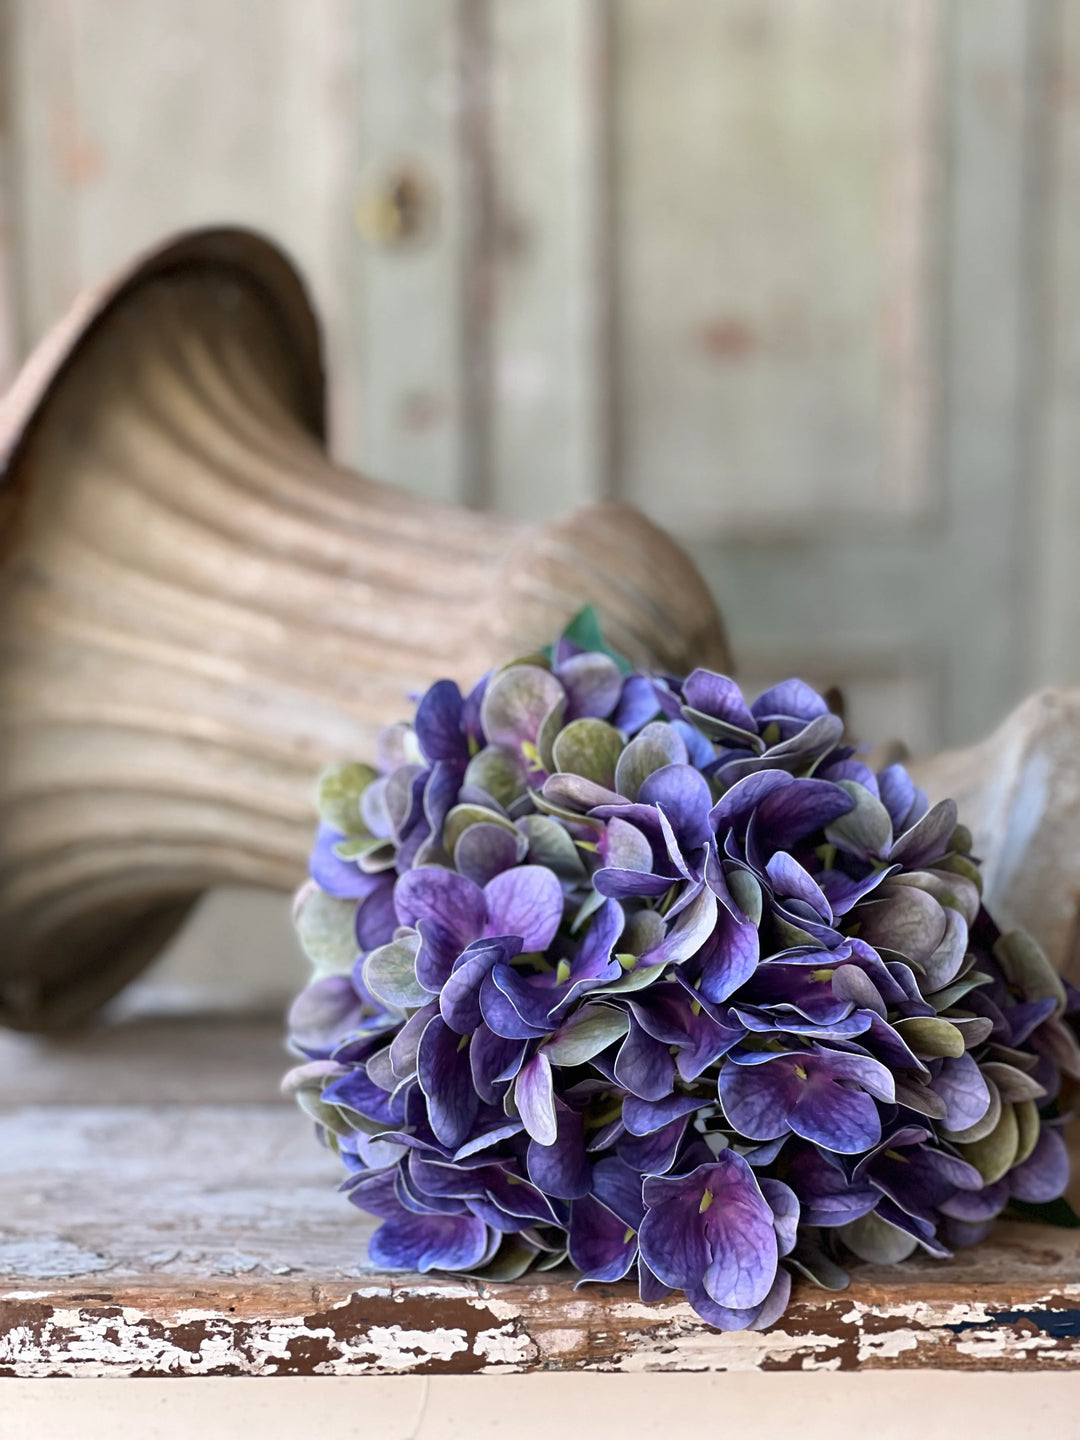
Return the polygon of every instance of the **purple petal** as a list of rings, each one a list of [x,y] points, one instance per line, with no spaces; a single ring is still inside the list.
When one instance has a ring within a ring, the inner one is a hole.
[[[437,1002],[434,1001],[416,1011],[404,1024],[394,1037],[390,1047],[390,1056],[392,1068],[399,1079],[406,1079],[415,1073],[420,1039],[427,1024],[437,1012]]]
[[[875,1209],[881,1193],[866,1180],[850,1181],[836,1162],[831,1162],[812,1146],[806,1145],[794,1152],[788,1166],[787,1177],[800,1199],[802,1220],[805,1225],[832,1228],[852,1222]]]
[[[463,778],[462,762],[438,761],[434,765],[424,790],[423,809],[431,834],[440,838],[447,815],[457,801]]]
[[[1067,1149],[1058,1129],[1044,1124],[1034,1149],[1028,1159],[1010,1171],[1006,1177],[1011,1194],[1021,1201],[1040,1204],[1056,1199],[1064,1193],[1069,1180],[1070,1165]]]
[[[298,1047],[310,1056],[327,1055],[347,1036],[359,1027],[364,1017],[363,1003],[348,976],[331,976],[315,981],[304,989],[293,1002],[288,1015],[288,1026],[291,1037]]]
[[[361,902],[357,911],[355,927],[359,951],[364,953],[388,943],[392,938],[398,923],[394,898],[394,884],[392,875],[378,876],[379,883]]]
[[[750,1140],[774,1140],[789,1131],[788,1116],[798,1100],[800,1083],[794,1069],[795,1061],[778,1056],[765,1059],[751,1067],[732,1063],[725,1064],[720,1073],[718,1091],[725,1115],[739,1133]]]
[[[633,735],[656,716],[660,708],[653,682],[649,677],[638,674],[627,676],[612,722],[615,726],[629,736]]]
[[[642,783],[638,798],[640,804],[657,806],[665,813],[677,836],[681,846],[688,849],[703,845],[709,836],[709,816],[712,805],[712,798],[707,779],[691,765],[672,764],[653,772]]]
[[[482,983],[494,964],[507,958],[506,946],[499,944],[489,945],[477,944],[464,952],[444,985],[439,998],[440,1011],[446,1024],[459,1035],[470,1034],[483,1022],[479,996]]]
[[[687,1118],[683,1117],[675,1120],[659,1131],[644,1137],[623,1136],[617,1143],[617,1157],[631,1169],[646,1175],[664,1174],[670,1168],[681,1145],[688,1123]]]
[[[544,951],[553,938],[563,916],[563,891],[557,876],[545,867],[525,865],[500,873],[485,886],[483,895],[487,908],[487,934],[520,936],[525,952]]]
[[[646,1177],[642,1188],[646,1212],[639,1233],[639,1245],[647,1264],[664,1283],[686,1289],[701,1284],[715,1303],[737,1309],[760,1304],[770,1292],[777,1270],[778,1250],[772,1212],[748,1163],[730,1149],[686,1176],[672,1178]]]
[[[485,914],[484,891],[465,877],[439,867],[425,866],[406,872],[396,881],[394,899],[399,924],[416,927],[419,921],[426,921],[436,939],[458,954],[483,933]]]
[[[712,891],[703,886],[694,899],[679,915],[663,940],[640,958],[640,964],[648,966],[664,963],[681,963],[693,958],[712,935],[717,923],[718,903]]]
[[[470,1063],[474,1087],[483,1102],[490,1105],[501,1104],[502,1094],[494,1088],[514,1078],[523,1062],[526,1051],[526,1041],[518,1039],[508,1039],[493,1032],[487,1025],[482,1023],[475,1030],[469,1047]]]
[[[756,812],[759,839],[770,851],[791,850],[796,843],[815,831],[822,828],[853,808],[854,801],[842,788],[827,781],[811,779],[795,779],[789,786],[765,796]]]
[[[355,860],[343,860],[334,853],[334,846],[346,838],[343,833],[325,824],[321,824],[317,831],[315,843],[309,862],[309,873],[323,891],[332,896],[344,899],[361,898],[369,894],[379,882],[381,877],[367,874],[360,870]]]
[[[838,917],[847,914],[857,903],[896,873],[899,867],[889,866],[875,871],[859,880],[855,880],[840,871],[832,870],[818,877],[818,882],[829,903],[833,915]]]
[[[539,992],[528,987],[525,977],[519,975],[508,966],[501,966],[486,977],[481,987],[480,1004],[484,1021],[496,1035],[507,1039],[524,1040],[543,1037],[555,1027],[549,1016],[554,998],[549,990]],[[534,1023],[519,1012],[519,1005],[539,1022]],[[513,1000],[507,990],[513,992]]]
[[[349,1201],[372,1215],[393,1220],[402,1216],[402,1207],[396,1192],[397,1166],[361,1176],[354,1184],[350,1182]]]
[[[412,1270],[424,1273],[433,1269],[448,1270],[467,1270],[479,1264],[487,1249],[488,1231],[483,1222],[470,1215],[415,1215],[402,1210],[399,1217],[385,1221],[370,1239],[368,1250],[369,1261],[375,1266],[391,1270]]]
[[[757,733],[757,723],[746,704],[739,686],[731,678],[700,668],[693,671],[683,683],[683,696],[686,704],[706,715],[720,719],[737,728],[753,734]]]
[[[709,818],[711,828],[719,836],[723,836],[730,827],[739,828],[742,821],[748,817],[766,797],[793,784],[793,777],[781,770],[763,770],[742,778],[731,786],[711,810]]]
[[[942,1202],[939,1207],[945,1215],[970,1224],[980,1224],[995,1218],[1007,1204],[1010,1190],[1009,1176],[993,1185],[983,1186],[979,1191],[959,1190]]]
[[[825,923],[832,921],[832,912],[828,901],[821,889],[804,868],[787,852],[778,852],[770,858],[766,867],[766,875],[776,894],[780,896],[795,898],[810,906]]]
[[[322,1091],[322,1099],[328,1104],[343,1106],[378,1124],[388,1127],[401,1122],[404,1117],[404,1098],[399,1097],[392,1100],[391,1096],[372,1081],[362,1067],[357,1067],[335,1080]]]
[[[531,1139],[527,1154],[527,1168],[530,1180],[546,1195],[569,1200],[576,1200],[588,1194],[592,1183],[592,1170],[585,1149],[583,1118],[580,1113],[557,1101],[555,1107],[557,1133],[553,1144],[543,1144]]]
[[[642,1195],[642,1175],[616,1156],[609,1156],[597,1161],[593,1171],[593,1190],[596,1196],[626,1224],[636,1231],[640,1224],[644,1214]]]
[[[841,1154],[859,1153],[874,1146],[881,1137],[880,1115],[872,1098],[861,1090],[850,1090],[821,1077],[815,1077],[817,1083],[806,1084],[789,1117],[789,1125],[794,1132],[825,1148]]]
[[[481,719],[484,733],[489,742],[517,748],[522,742],[535,742],[543,722],[549,711],[565,697],[565,691],[555,676],[541,667],[523,664],[511,666],[497,673],[488,683],[481,706]]]
[[[701,997],[684,983],[677,985],[659,983],[626,1002],[642,1028],[655,1039],[677,1050],[675,1060],[679,1073],[684,1080],[692,1080],[746,1035],[743,1027],[711,1011],[709,1005],[702,1002]]]
[[[699,985],[702,995],[712,1003],[721,1003],[752,978],[758,965],[759,957],[759,933],[755,924],[737,921],[724,906],[718,908],[714,945],[707,949],[700,976]]]
[[[758,723],[766,723],[769,719],[787,717],[808,721],[828,713],[828,707],[824,699],[802,680],[793,678],[781,683],[760,695],[751,705],[750,710]]]
[[[547,1057],[541,1050],[521,1068],[515,1084],[515,1099],[522,1122],[531,1138],[544,1146],[553,1145],[557,1138],[557,1123],[551,1066]]]
[[[597,892],[608,898],[617,900],[639,898],[658,898],[666,893],[673,883],[670,878],[643,872],[639,870],[627,870],[615,868],[602,868],[593,875],[593,885]]]
[[[417,1058],[417,1073],[420,1087],[426,1099],[428,1120],[437,1139],[448,1148],[455,1149],[465,1140],[478,1113],[479,1099],[473,1086],[467,1044],[439,1015],[429,1021],[420,1039]]]
[[[892,861],[902,863],[906,869],[922,869],[939,859],[947,852],[950,839],[957,825],[957,807],[955,801],[947,799],[935,805],[912,826],[902,834],[893,846],[889,857]]]
[[[614,815],[607,823],[597,846],[597,850],[604,865],[617,869],[651,872],[653,864],[652,848],[646,836],[635,826]]]
[[[583,1280],[613,1283],[626,1275],[638,1253],[637,1238],[633,1230],[594,1196],[588,1195],[575,1201],[572,1207],[569,1234],[569,1254],[571,1262],[580,1272]]]
[[[800,1216],[800,1204],[794,1191],[786,1184],[776,1179],[762,1178],[758,1183],[772,1211],[774,1228],[776,1232],[779,1253],[781,1257],[788,1255],[794,1249]]]
[[[926,807],[926,797],[918,790],[902,765],[894,764],[878,773],[878,795],[885,805],[893,822],[894,833],[898,836],[924,812]]]
[[[468,750],[462,733],[463,703],[459,688],[453,680],[444,679],[434,683],[421,699],[415,715],[414,727],[418,743],[426,760],[430,763],[442,760],[468,759]]]
[[[485,886],[495,877],[517,865],[527,852],[527,840],[521,832],[515,832],[500,824],[485,822],[471,824],[462,832],[454,848],[453,860],[457,870],[478,885]]]
[[[628,1133],[638,1137],[649,1135],[671,1124],[674,1120],[692,1114],[701,1107],[703,1101],[693,1096],[671,1094],[654,1101],[646,1101],[631,1095],[626,1098],[623,1104],[623,1120]]]
[[[715,1305],[703,1287],[695,1287],[687,1292],[687,1298],[692,1307],[701,1318],[721,1331],[730,1332],[748,1329],[758,1331],[767,1329],[781,1318],[790,1300],[791,1276],[785,1268],[778,1268],[775,1279],[767,1297],[760,1305],[743,1309],[737,1309]]]
[[[567,693],[566,722],[585,717],[608,719],[619,702],[624,688],[623,676],[615,662],[608,656],[598,652],[583,652],[558,665],[558,678]]]
[[[668,1046],[655,1039],[645,1031],[633,1014],[629,1032],[621,1047],[615,1062],[615,1078],[632,1094],[646,1100],[660,1100],[670,1093],[675,1073],[675,1066]]]
[[[977,1063],[968,1052],[958,1057],[944,1059],[937,1074],[931,1083],[933,1089],[945,1103],[947,1111],[944,1124],[949,1131],[964,1131],[982,1119],[990,1105],[990,1094]]]

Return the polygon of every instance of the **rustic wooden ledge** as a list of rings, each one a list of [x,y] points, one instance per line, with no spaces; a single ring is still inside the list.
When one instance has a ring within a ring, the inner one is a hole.
[[[536,1370],[803,1370],[871,1368],[1052,1369],[1080,1366],[1080,1232],[1002,1223],[989,1243],[951,1263],[914,1260],[893,1271],[862,1266],[848,1291],[834,1296],[801,1285],[782,1324],[765,1334],[717,1335],[681,1303],[642,1306],[629,1284],[573,1290],[571,1278],[557,1275],[496,1287],[438,1278],[390,1278],[369,1270],[364,1259],[368,1223],[335,1192],[336,1163],[316,1147],[301,1116],[273,1098],[280,1058],[274,1028],[236,1022],[160,1022],[49,1045],[20,1036],[0,1039],[0,1376],[392,1374],[500,1373]]]

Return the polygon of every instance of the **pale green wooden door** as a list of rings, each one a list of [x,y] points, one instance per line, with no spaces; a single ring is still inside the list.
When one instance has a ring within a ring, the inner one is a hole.
[[[748,684],[796,669],[847,688],[856,725],[868,734],[903,734],[917,751],[982,734],[1034,684],[1080,680],[1076,388],[1080,383],[1080,116],[1080,2],[1072,0],[512,0],[9,0],[5,157],[10,348],[23,351],[82,285],[171,228],[221,219],[255,224],[282,240],[306,271],[328,328],[337,448],[373,475],[431,494],[541,516],[603,494],[636,502],[691,546],[722,604]]]

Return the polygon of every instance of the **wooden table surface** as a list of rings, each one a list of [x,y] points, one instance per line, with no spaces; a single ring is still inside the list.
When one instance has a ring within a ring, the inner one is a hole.
[[[0,1376],[397,1374],[505,1373],[534,1370],[822,1370],[863,1368],[1062,1369],[1080,1365],[1080,1232],[1002,1222],[989,1242],[948,1263],[917,1257],[894,1269],[860,1266],[848,1290],[836,1296],[800,1283],[784,1320],[767,1334],[717,1334],[681,1302],[642,1306],[630,1284],[573,1288],[572,1275],[558,1272],[500,1287],[437,1277],[389,1277],[369,1269],[364,1255],[371,1224],[336,1192],[338,1164],[315,1144],[305,1119],[275,1093],[284,1062],[278,1023],[200,1020],[139,1021],[53,1043],[8,1034],[0,1037]]]

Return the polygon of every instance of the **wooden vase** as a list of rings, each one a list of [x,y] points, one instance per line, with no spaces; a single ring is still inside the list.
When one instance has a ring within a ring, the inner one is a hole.
[[[0,1022],[41,1029],[78,1021],[113,994],[156,953],[203,890],[225,882],[291,889],[301,877],[312,828],[312,777],[327,759],[369,757],[377,728],[409,711],[408,693],[445,674],[464,682],[548,640],[584,602],[595,604],[612,644],[637,662],[675,671],[729,662],[720,617],[692,562],[661,532],[633,509],[602,503],[541,526],[421,500],[336,466],[323,448],[323,382],[317,324],[298,277],[276,248],[249,232],[215,230],[184,236],[81,300],[29,361],[0,410],[4,555],[0,601]]]

